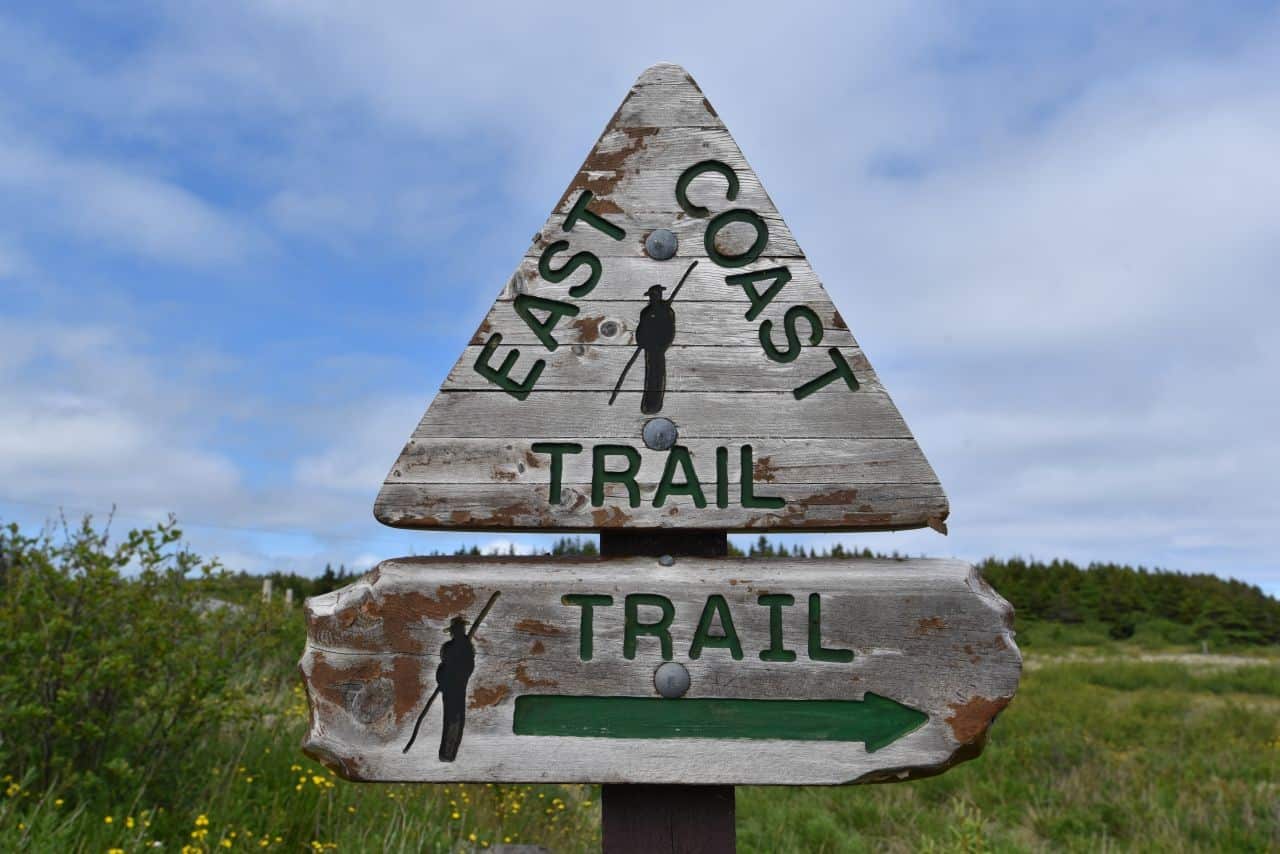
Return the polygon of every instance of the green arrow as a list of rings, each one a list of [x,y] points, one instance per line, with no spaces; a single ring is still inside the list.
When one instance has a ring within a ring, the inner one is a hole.
[[[683,738],[863,741],[868,752],[874,752],[915,730],[927,721],[927,714],[868,691],[862,700],[793,700],[623,697],[528,695],[516,697],[513,728],[516,735],[652,739]]]

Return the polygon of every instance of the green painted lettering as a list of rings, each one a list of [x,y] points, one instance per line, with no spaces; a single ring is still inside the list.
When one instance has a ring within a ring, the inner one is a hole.
[[[811,660],[817,661],[846,663],[853,660],[854,654],[852,650],[828,648],[822,647],[821,608],[821,598],[819,593],[813,593],[809,595],[808,607],[808,655]]]
[[[562,604],[569,606],[577,606],[581,608],[580,625],[580,659],[584,661],[591,661],[593,654],[593,607],[598,606],[606,607],[613,605],[613,597],[606,595],[580,594],[567,594],[562,597]]]
[[[506,355],[501,365],[496,369],[490,364],[490,360],[502,340],[501,334],[495,333],[490,336],[474,364],[473,369],[483,377],[498,386],[512,396],[521,401],[526,399],[544,370],[546,362],[541,359],[537,360],[523,381],[517,382],[511,379],[510,373],[519,357],[519,350],[513,347]]]
[[[553,283],[560,283],[585,264],[591,272],[583,283],[569,288],[569,294],[577,299],[585,296],[593,290],[602,275],[602,266],[600,260],[593,253],[584,250],[576,253],[559,268],[552,268],[551,261],[554,255],[568,248],[570,242],[562,240],[553,243],[546,247],[539,259],[539,274],[546,280]]]
[[[573,317],[579,313],[579,308],[569,303],[557,300],[538,297],[526,294],[518,294],[514,301],[514,310],[520,316],[548,350],[553,351],[557,349],[558,341],[552,336],[552,331],[561,317]],[[545,320],[539,320],[533,313],[534,309],[548,311]]]
[[[785,649],[783,645],[782,622],[782,608],[794,605],[795,601],[794,596],[787,594],[766,594],[758,597],[758,604],[770,608],[770,647],[759,654],[762,660],[774,662],[791,662],[796,660],[796,653],[791,650]]]
[[[604,219],[604,218],[588,209],[588,205],[593,198],[593,193],[589,190],[584,190],[566,217],[563,228],[564,231],[572,231],[579,218],[597,230],[617,241],[622,240],[625,236],[625,230]]]
[[[577,443],[557,442],[536,442],[531,445],[532,452],[538,454],[546,453],[551,456],[549,498],[549,504],[560,504],[563,472],[563,455],[568,454],[578,454],[583,450],[583,446]]]
[[[640,506],[640,492],[635,480],[641,464],[640,453],[630,446],[605,444],[593,446],[592,501],[593,506],[599,507],[604,505],[604,484],[610,482],[621,483],[626,486],[629,499],[629,505],[634,508]],[[621,456],[626,458],[628,465],[624,471],[607,471],[605,462],[609,456]]]
[[[788,344],[787,350],[783,351],[776,348],[771,337],[772,321],[767,319],[761,322],[759,329],[759,338],[766,355],[775,362],[788,363],[795,360],[800,354],[802,346],[796,326],[800,319],[804,319],[809,325],[809,346],[820,344],[823,336],[823,329],[818,315],[807,306],[796,305],[789,308],[784,317],[784,329]]]
[[[788,267],[776,267],[765,270],[726,276],[725,283],[731,285],[742,286],[752,305],[745,314],[746,320],[754,320],[792,278]],[[765,279],[772,279],[772,282],[762,295],[756,290],[754,283]]]
[[[801,400],[829,384],[838,378],[843,378],[851,391],[857,391],[860,386],[849,365],[839,350],[833,347],[828,350],[835,367],[829,371],[793,390],[793,395],[797,400]]]
[[[728,450],[725,446],[716,447],[716,504],[718,508],[728,508],[728,472],[727,468]]]
[[[729,649],[733,660],[741,660],[744,654],[732,618],[727,601],[720,594],[713,594],[707,598],[689,650],[689,659],[698,659],[705,647]],[[713,619],[718,614],[724,633],[723,637],[710,635]]]
[[[729,182],[725,197],[730,201],[736,200],[739,189],[739,181],[733,169],[725,163],[714,160],[706,160],[689,167],[678,178],[675,191],[676,199],[680,206],[690,217],[701,218],[709,215],[709,209],[694,204],[688,199],[687,192],[689,185],[696,177],[707,172],[714,172],[723,176]]]
[[[636,653],[637,639],[639,635],[647,635],[659,638],[663,660],[672,660],[672,642],[669,630],[675,611],[672,602],[666,597],[654,594],[628,594],[624,601],[624,645],[623,654],[626,659],[635,659]],[[659,608],[663,613],[657,622],[647,623],[640,622],[638,610],[641,605]]]
[[[709,257],[718,265],[731,268],[746,266],[758,258],[768,241],[768,226],[760,216],[751,210],[743,209],[733,209],[720,213],[708,223],[704,237],[704,246]],[[723,228],[735,222],[742,222],[751,225],[756,233],[753,243],[745,252],[735,255],[729,255],[720,251],[716,244],[715,239]]]
[[[662,507],[668,495],[690,495],[697,508],[704,508],[707,503],[694,469],[689,450],[685,446],[675,445],[670,449],[660,481],[653,500],[653,507]],[[679,484],[673,482],[677,465],[682,471],[684,482]]]
[[[766,508],[779,509],[785,506],[785,499],[780,497],[758,496],[754,495],[754,466],[752,445],[743,445],[740,450],[740,502],[743,507],[750,508]]]

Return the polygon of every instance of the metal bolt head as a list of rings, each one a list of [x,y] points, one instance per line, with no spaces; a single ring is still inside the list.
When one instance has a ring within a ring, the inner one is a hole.
[[[657,691],[662,697],[671,699],[683,696],[689,688],[691,681],[687,669],[681,664],[674,662],[665,662],[658,667],[654,674],[654,684]]]
[[[664,417],[658,417],[647,420],[642,429],[642,437],[645,445],[652,450],[667,450],[674,446],[678,438],[678,430],[673,421]]]
[[[646,251],[649,257],[656,260],[666,260],[672,258],[676,253],[678,246],[678,240],[674,232],[664,228],[654,229],[646,238],[645,243]]]
[[[613,320],[606,320],[599,324],[598,330],[600,335],[606,337],[613,337],[619,332],[619,324]]]
[[[674,558],[670,555],[661,555],[658,559],[659,566],[668,567],[673,566],[675,562]]]

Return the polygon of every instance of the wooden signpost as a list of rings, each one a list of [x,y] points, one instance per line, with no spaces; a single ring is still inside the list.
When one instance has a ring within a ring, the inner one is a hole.
[[[988,727],[1016,690],[1022,662],[1010,630],[1012,610],[969,565],[952,560],[751,560],[726,557],[726,531],[859,531],[930,527],[945,532],[948,501],[931,467],[737,145],[693,80],[679,66],[662,64],[645,71],[624,100],[465,350],[393,466],[374,504],[377,519],[402,528],[601,531],[603,558],[407,558],[384,561],[360,582],[307,602],[308,641],[302,664],[313,715],[304,749],[349,779],[373,781],[604,782],[604,841],[607,850],[731,850],[734,784],[833,784],[894,781],[932,774],[980,753]]]

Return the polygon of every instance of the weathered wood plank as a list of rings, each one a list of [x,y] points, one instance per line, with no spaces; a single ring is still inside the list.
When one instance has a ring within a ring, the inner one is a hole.
[[[954,561],[817,561],[678,558],[672,567],[651,558],[593,561],[416,559],[387,560],[356,584],[307,601],[308,644],[301,663],[313,711],[304,749],[350,779],[392,781],[617,782],[715,784],[827,784],[874,781],[935,772],[979,753],[988,727],[1015,692],[1022,664],[1010,630],[1012,610],[968,565]],[[419,740],[405,753],[415,721],[433,689],[445,630],[454,618],[473,622],[487,602],[493,603],[471,639],[476,667],[467,682],[465,724],[455,761],[440,761],[435,747],[442,735],[439,703],[425,717]],[[687,694],[658,700],[653,673],[664,660],[677,662],[690,675]],[[583,697],[601,699],[604,718],[571,719]],[[635,630],[662,615],[661,601],[671,608],[665,634]],[[584,628],[582,600],[570,596],[596,596],[589,633]],[[805,723],[815,716],[834,715],[826,729],[812,730]],[[561,717],[536,717],[538,709],[562,707]],[[694,720],[694,730],[682,731],[670,721]],[[630,595],[643,595],[632,610],[624,605]],[[624,705],[627,719],[609,717]],[[695,723],[707,708],[709,725]],[[700,630],[706,610],[715,614]]]
[[[879,439],[855,441],[843,439],[762,439],[753,444],[753,478],[763,493],[772,484],[863,484],[900,483],[936,484],[936,474],[907,439]],[[516,483],[549,484],[550,455],[532,450],[533,441],[503,439],[452,439],[448,440],[411,440],[386,480],[393,483],[453,484]],[[655,485],[661,478],[668,453],[648,450],[637,443],[643,461],[636,477],[638,484]],[[717,440],[691,440],[680,443],[689,450],[695,469],[714,476]],[[563,455],[563,482],[589,484],[592,474],[592,455],[585,453]],[[727,459],[728,480],[736,484],[740,479],[740,455],[731,453]]]
[[[756,392],[790,393],[808,378],[817,377],[832,367],[825,341],[821,346],[804,348],[795,360],[785,364],[770,360],[759,345],[724,347],[674,345],[665,353],[671,376],[666,387],[669,393],[692,392],[722,392],[727,389],[750,389]],[[532,342],[510,342],[530,359],[535,357],[546,362],[544,377],[537,385],[537,394],[556,391],[594,391],[610,393],[636,348],[593,344],[566,345],[549,352],[536,340]],[[442,386],[443,391],[494,391],[494,385],[473,368],[483,348],[474,345],[465,349],[462,357]],[[870,393],[883,391],[861,349],[849,348],[841,352],[859,380],[861,390]],[[622,389],[639,393],[643,391],[643,370],[627,373]],[[493,362],[500,362],[510,348],[505,346],[497,350]]]
[[[745,301],[742,310],[729,310],[723,302],[682,302],[672,347],[749,347],[761,353],[760,324],[767,319],[772,323],[769,340],[781,349],[786,349],[784,318],[788,305],[780,306],[777,311],[763,312],[750,322],[745,317]],[[604,347],[636,347],[635,330],[645,303],[641,301],[581,302],[578,315],[561,319],[550,333],[560,345],[589,344]],[[471,339],[471,346],[484,345],[493,333],[501,334],[503,346],[543,346],[541,340],[525,320],[516,313],[511,302],[496,303]],[[839,314],[833,310],[816,311],[823,333],[818,346],[857,347],[852,335],[843,327]],[[809,333],[809,327],[806,320],[800,327],[800,332]],[[535,316],[542,318],[546,313],[539,311]]]
[[[850,391],[842,384],[833,384],[800,401],[787,392],[736,393],[674,392],[667,395],[662,414],[677,425],[681,439],[724,438],[745,441],[767,438],[912,438],[909,430],[887,395],[876,391]],[[608,395],[592,391],[534,392],[522,401],[498,390],[491,392],[442,392],[437,395],[412,437],[417,438],[521,438],[560,440],[587,438],[638,440],[647,416],[640,411],[638,393],[622,391],[613,407],[607,404]],[[522,354],[521,361],[533,362],[533,356]]]
[[[578,299],[571,296],[568,290],[581,286],[589,276],[585,268],[577,269],[562,282],[551,283],[539,275],[537,258],[524,258],[499,295],[499,301],[512,301],[518,293],[573,302],[586,310],[598,302],[643,301],[645,290],[652,284],[673,285],[688,267],[688,260],[672,259],[661,263],[642,257],[616,257],[602,263],[603,276],[586,297]],[[741,307],[735,312],[724,312],[726,319],[735,314],[742,317],[749,303],[741,286],[726,284],[726,276],[786,267],[791,276],[767,311],[785,310],[792,305],[804,303],[824,317],[840,317],[811,266],[802,258],[763,256],[752,263],[736,269],[726,270],[707,260],[701,260],[689,277],[675,304],[682,310],[690,303],[728,302]],[[841,318],[830,323],[832,328],[846,328]],[[557,268],[561,264],[557,255]]]
[[[373,509],[377,520],[394,527],[421,528],[452,527],[533,531],[549,528],[577,531],[591,531],[615,527],[689,528],[755,531],[779,528],[835,531],[908,529],[933,525],[939,528],[950,512],[947,500],[939,484],[920,483],[855,485],[798,483],[759,485],[755,496],[778,497],[786,503],[780,508],[743,507],[740,485],[731,481],[726,489],[728,507],[717,507],[714,481],[702,483],[706,507],[696,508],[693,497],[682,495],[669,496],[661,507],[653,506],[657,487],[653,482],[636,484],[640,505],[632,508],[627,488],[623,484],[604,483],[602,505],[593,505],[591,482],[563,482],[558,503],[551,503],[549,484],[513,483],[384,483]]]

